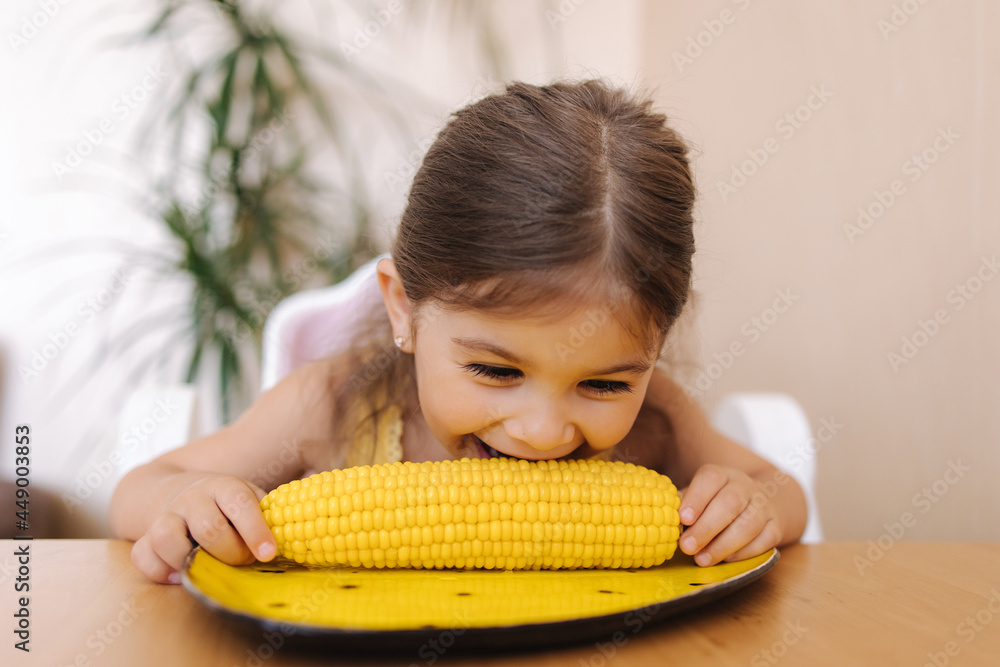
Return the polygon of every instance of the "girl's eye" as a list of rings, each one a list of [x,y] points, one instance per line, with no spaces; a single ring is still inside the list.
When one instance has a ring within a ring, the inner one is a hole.
[[[522,373],[518,370],[513,368],[498,367],[481,364],[468,364],[464,369],[476,375],[500,381],[514,379]],[[628,393],[632,393],[633,389],[628,383],[608,380],[590,380],[583,383],[590,391],[598,395],[604,395]]]
[[[503,380],[509,379],[515,377],[521,373],[517,369],[491,366],[480,364],[470,364],[464,367],[468,371],[473,373],[478,376],[484,376],[492,379]]]
[[[601,380],[591,380],[586,383],[595,393],[600,395],[626,393],[632,393],[632,387],[628,384],[624,382]]]

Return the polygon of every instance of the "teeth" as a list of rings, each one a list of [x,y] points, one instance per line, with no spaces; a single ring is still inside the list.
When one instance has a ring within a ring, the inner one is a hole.
[[[499,451],[487,444],[479,438],[477,436],[473,436],[478,443],[482,446],[484,450],[490,458],[513,458]]]
[[[492,458],[514,458],[510,456],[501,452],[487,445],[485,447],[487,452],[491,455]]]

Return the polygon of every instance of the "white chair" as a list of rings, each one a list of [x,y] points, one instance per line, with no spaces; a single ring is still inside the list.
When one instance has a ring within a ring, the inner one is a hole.
[[[193,384],[178,383],[143,387],[132,392],[126,400],[119,417],[117,443],[111,460],[115,465],[115,483],[130,470],[188,442],[198,435],[196,425],[196,406],[197,390]]]
[[[805,494],[808,507],[808,520],[801,542],[806,543],[823,542],[823,536],[815,497],[816,457],[810,425],[803,409],[795,399],[784,393],[748,392],[726,394],[716,407],[711,416],[712,425],[716,430],[751,449],[797,481]]]
[[[346,279],[333,286],[302,291],[285,298],[271,312],[265,323],[262,335],[262,362],[261,379],[262,391],[268,390],[293,369],[307,362],[324,357],[344,347],[349,341],[349,334],[358,320],[365,315],[365,308],[358,308],[359,303],[381,302],[382,298],[375,275],[377,262],[389,254],[383,254],[369,261]]]

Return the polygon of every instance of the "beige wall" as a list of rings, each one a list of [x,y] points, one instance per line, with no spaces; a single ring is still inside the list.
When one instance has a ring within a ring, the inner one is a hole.
[[[723,392],[745,390],[783,390],[799,398],[816,429],[824,418],[842,426],[818,448],[818,499],[828,539],[875,539],[908,511],[912,517],[904,539],[999,540],[1000,473],[1000,277],[989,262],[1000,260],[1000,142],[996,122],[1000,117],[1000,46],[989,30],[1000,24],[1000,5],[986,0],[894,4],[919,11],[893,15],[894,2],[647,2],[643,27],[643,79],[694,146],[701,195],[696,286],[703,296],[697,330],[705,365],[737,340],[745,350],[700,396],[710,407]],[[764,315],[781,289],[796,298],[766,331],[756,328],[751,319]],[[890,204],[878,219],[854,230],[860,207],[878,209],[876,191]],[[733,191],[721,187],[748,158],[751,150],[764,165],[747,164],[747,181]],[[689,37],[708,45],[690,49],[691,62],[676,59],[689,48]],[[904,337],[923,345],[904,358]],[[797,129],[782,119],[798,111],[804,120]],[[912,157],[925,152],[932,163],[921,170]],[[968,300],[955,288],[980,289]],[[946,473],[953,463],[969,470]]]

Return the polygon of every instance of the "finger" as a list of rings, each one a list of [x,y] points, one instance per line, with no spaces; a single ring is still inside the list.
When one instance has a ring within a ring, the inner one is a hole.
[[[699,468],[688,487],[681,492],[682,498],[679,508],[680,520],[682,524],[690,526],[697,522],[702,513],[714,497],[728,483],[728,474],[718,466],[707,465]]]
[[[696,554],[695,560],[698,565],[705,566],[717,564],[731,555],[754,541],[771,522],[771,517],[761,512],[758,508],[748,505],[746,509]],[[767,528],[769,536],[773,528]]]
[[[170,566],[157,555],[153,549],[148,534],[136,541],[131,550],[130,556],[133,563],[138,570],[149,579],[157,583],[170,584],[179,583],[179,576],[176,570]]]
[[[206,507],[193,516],[187,517],[188,530],[193,540],[222,562],[233,565],[247,564],[252,561],[253,556],[247,546],[216,503],[210,501]]]
[[[235,529],[244,543],[250,550],[255,558],[262,561],[267,561],[273,558],[276,552],[276,542],[265,520],[258,501],[266,495],[260,488],[248,483],[236,483],[231,487],[226,487],[215,493],[218,505]]]
[[[254,493],[256,495],[256,499],[258,503],[267,495],[267,491],[255,484],[249,481],[243,481]]]
[[[749,503],[749,496],[741,491],[737,485],[730,484],[718,492],[701,514],[696,523],[685,530],[680,541],[681,550],[690,555],[697,554],[740,515]]]
[[[169,575],[180,571],[185,558],[194,546],[188,537],[187,527],[182,517],[172,512],[165,512],[156,519],[145,534],[138,540],[133,548],[132,557],[138,568],[152,579],[164,583],[177,583],[178,579],[174,581],[168,581]]]
[[[194,546],[188,536],[188,526],[181,516],[173,512],[165,512],[156,519],[144,537],[148,537],[151,546],[156,555],[175,571],[179,571],[183,566],[184,559]]]
[[[724,560],[730,562],[751,558],[766,552],[780,543],[780,532],[774,519],[767,521],[758,535],[749,543],[725,557]]]

